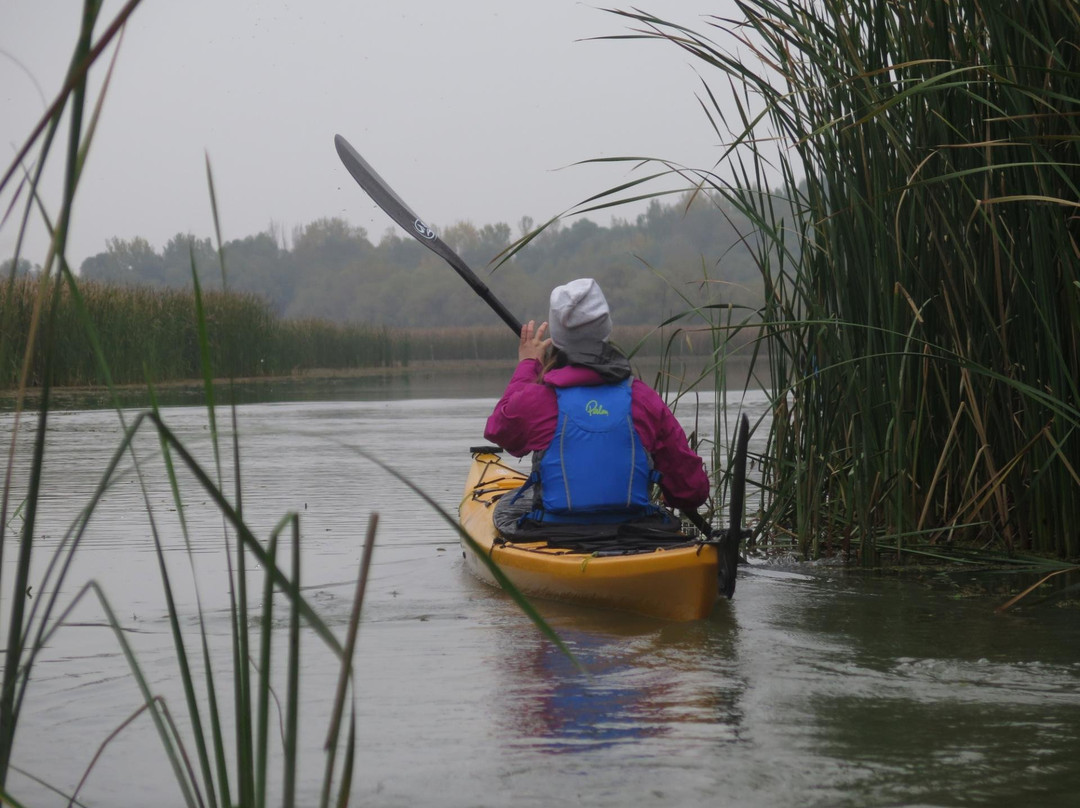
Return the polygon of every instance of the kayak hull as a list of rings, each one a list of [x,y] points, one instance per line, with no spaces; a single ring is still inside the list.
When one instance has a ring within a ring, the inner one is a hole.
[[[621,610],[664,619],[683,621],[702,619],[710,614],[718,597],[718,558],[715,546],[696,543],[626,555],[600,556],[551,548],[540,542],[515,544],[501,541],[493,519],[495,501],[523,484],[526,476],[502,462],[495,452],[476,451],[459,508],[460,523],[476,545],[460,540],[467,566],[479,579],[498,587],[498,582],[480,556],[487,555],[525,596],[557,600],[592,607]]]

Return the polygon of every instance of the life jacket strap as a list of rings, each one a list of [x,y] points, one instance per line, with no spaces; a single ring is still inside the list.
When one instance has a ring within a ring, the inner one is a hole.
[[[521,487],[517,489],[510,501],[510,503],[515,503],[522,495],[525,491],[535,485],[539,480],[539,473],[534,469],[527,478],[525,482]]]

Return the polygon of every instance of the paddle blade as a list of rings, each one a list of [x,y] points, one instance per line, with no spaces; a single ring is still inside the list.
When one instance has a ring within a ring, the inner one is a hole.
[[[335,147],[342,162],[351,175],[372,200],[402,228],[426,247],[446,261],[517,335],[521,332],[522,324],[493,294],[452,248],[440,239],[433,229],[411,210],[374,169],[341,135],[335,135]]]
[[[720,591],[728,600],[733,597],[736,584],[736,574],[739,557],[739,546],[745,533],[743,525],[745,502],[745,482],[749,432],[749,423],[748,418],[744,413],[739,422],[735,450],[731,472],[731,496],[729,516],[730,520],[729,527],[720,540],[718,549],[719,563]]]
[[[394,219],[397,224],[421,241],[430,241],[436,238],[434,231],[424,223],[392,189],[366,160],[340,135],[335,135],[335,147],[343,164],[355,180],[379,207]]]
[[[744,518],[746,479],[746,469],[748,449],[749,429],[749,423],[747,415],[743,413],[739,423],[735,454],[733,459],[730,506],[729,508],[730,532],[741,535]]]

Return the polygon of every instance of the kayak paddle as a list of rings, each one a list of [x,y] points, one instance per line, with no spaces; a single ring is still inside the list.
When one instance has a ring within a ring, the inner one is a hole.
[[[340,158],[348,171],[370,198],[402,228],[423,245],[445,260],[502,319],[519,337],[523,326],[475,274],[460,256],[435,233],[390,187],[364,158],[340,135],[335,135],[335,146]],[[738,558],[738,545],[743,533],[741,526],[745,481],[746,443],[748,436],[748,422],[744,414],[736,452],[732,486],[731,526],[719,539],[721,590],[728,598],[732,597],[735,584],[735,568]],[[682,512],[707,540],[714,534],[705,519],[694,511],[687,510]]]

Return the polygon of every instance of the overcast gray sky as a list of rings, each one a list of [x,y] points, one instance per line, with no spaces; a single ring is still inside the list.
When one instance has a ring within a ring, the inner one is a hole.
[[[707,168],[719,154],[716,138],[698,104],[701,65],[670,43],[581,40],[629,33],[630,21],[578,0],[385,0],[365,3],[352,0],[145,0],[130,20],[77,203],[68,255],[74,264],[105,249],[107,238],[145,236],[157,249],[179,231],[211,236],[212,225],[203,154],[210,156],[226,240],[265,231],[272,222],[284,232],[322,217],[338,216],[365,228],[376,242],[392,224],[349,178],[333,147],[333,134],[342,133],[417,212],[438,228],[460,221],[516,224],[526,214],[539,221],[627,178],[629,167],[567,167],[578,161],[605,156],[649,155]],[[0,6],[0,134],[5,168],[43,111],[59,88],[75,37],[81,4],[72,0],[2,0]],[[732,0],[634,0],[639,7],[705,32],[707,15],[732,15]],[[45,256],[44,231],[37,227],[23,256],[38,264]],[[0,232],[0,258],[12,255],[16,228],[10,220]],[[111,19],[121,6],[119,0],[106,0],[102,19]],[[98,82],[105,71],[104,60],[94,72]]]

